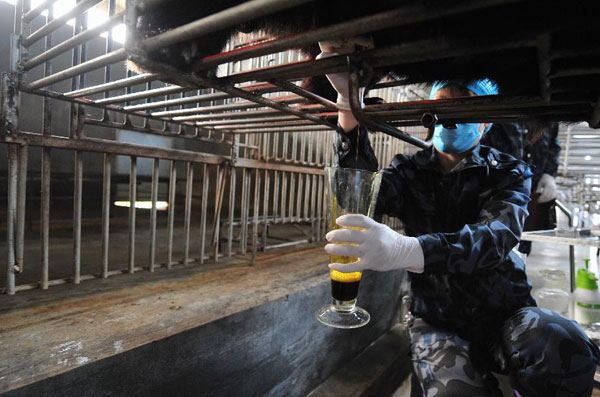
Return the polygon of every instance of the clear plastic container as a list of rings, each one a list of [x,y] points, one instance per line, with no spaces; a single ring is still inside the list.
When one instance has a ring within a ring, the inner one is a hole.
[[[545,269],[540,271],[544,280],[544,286],[538,290],[535,294],[538,306],[552,310],[568,317],[571,303],[571,294],[565,289],[567,285],[567,281],[565,272],[555,269]]]

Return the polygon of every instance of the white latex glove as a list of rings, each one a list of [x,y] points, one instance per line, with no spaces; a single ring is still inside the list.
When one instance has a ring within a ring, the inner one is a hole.
[[[342,40],[335,40],[319,42],[321,53],[317,55],[316,59],[322,59],[342,54],[347,54],[353,52],[357,47],[370,48],[374,45],[370,38],[360,37],[353,37],[353,38]],[[349,76],[347,72],[328,74],[326,76],[338,94],[336,104],[339,110],[351,110],[349,96]],[[363,102],[364,86],[359,89],[359,101],[362,107],[364,106]]]
[[[337,229],[327,233],[326,238],[330,243],[325,246],[325,251],[331,255],[340,255],[360,258],[358,262],[350,264],[341,264],[337,263],[329,264],[329,268],[342,272],[354,272],[369,269],[377,271],[386,271],[398,269],[403,269],[418,273],[424,272],[424,255],[420,244],[417,238],[404,236],[394,231],[386,225],[377,222],[366,216],[358,214],[347,214],[337,218],[336,223],[343,227],[357,227],[365,230],[345,229]],[[345,242],[354,244],[337,244]]]
[[[557,196],[557,188],[554,177],[548,174],[543,174],[538,184],[536,191],[536,193],[541,193],[537,201],[540,203],[546,203],[556,198]]]

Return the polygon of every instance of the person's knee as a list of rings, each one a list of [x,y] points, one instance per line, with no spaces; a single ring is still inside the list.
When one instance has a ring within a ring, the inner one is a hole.
[[[600,353],[596,347],[575,322],[547,309],[531,307],[520,309],[505,322],[502,334],[502,343],[512,380],[519,391],[526,395],[538,395],[543,391],[543,395],[553,396],[560,391],[566,395],[588,395],[593,385],[593,377]]]

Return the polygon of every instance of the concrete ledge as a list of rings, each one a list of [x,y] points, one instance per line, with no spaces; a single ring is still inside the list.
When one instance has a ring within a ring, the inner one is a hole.
[[[330,291],[325,255],[320,247],[290,250],[262,254],[253,268],[233,259],[226,268],[210,267],[118,277],[113,280],[93,282],[78,287],[68,286],[55,287],[49,292],[30,291],[2,301],[0,309],[0,391],[12,395],[134,395],[138,394],[177,395],[304,395],[389,329],[395,319],[396,307],[403,273],[365,273],[358,302],[372,314],[372,323],[358,330],[337,330],[320,325],[312,314],[321,305],[329,301]]]
[[[336,372],[307,396],[312,397],[333,397],[342,396],[349,397],[388,396],[393,394],[407,377],[411,374],[410,341],[406,329],[403,325],[396,325],[388,332],[379,338],[355,358]]]

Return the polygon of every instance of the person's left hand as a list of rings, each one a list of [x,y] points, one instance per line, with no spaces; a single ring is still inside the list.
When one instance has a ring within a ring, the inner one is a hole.
[[[422,248],[417,238],[404,236],[394,231],[386,225],[379,223],[368,217],[360,214],[347,214],[337,218],[336,222],[339,226],[359,228],[362,230],[350,229],[337,229],[327,233],[326,238],[329,243],[325,247],[325,251],[329,254],[355,257],[359,257],[359,261],[349,264],[333,263],[328,265],[331,269],[346,273],[360,271],[367,269],[378,271],[386,271],[398,269],[403,269],[418,273],[424,272],[424,257]]]
[[[536,193],[540,193],[540,196],[538,198],[538,203],[546,203],[557,198],[557,188],[554,177],[548,174],[542,174],[541,178],[536,189]]]

